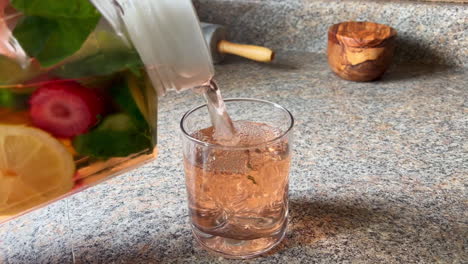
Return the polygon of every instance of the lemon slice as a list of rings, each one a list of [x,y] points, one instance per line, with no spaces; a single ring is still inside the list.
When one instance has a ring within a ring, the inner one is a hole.
[[[10,216],[16,214],[62,195],[71,190],[73,186],[73,182],[72,178],[75,170],[75,166],[72,155],[68,151],[59,141],[43,131],[35,128],[17,125],[0,125],[0,217]]]

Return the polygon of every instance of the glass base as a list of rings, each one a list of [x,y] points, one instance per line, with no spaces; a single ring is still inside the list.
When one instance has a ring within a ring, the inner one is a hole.
[[[246,259],[253,258],[269,251],[281,242],[285,235],[287,227],[287,221],[284,221],[283,226],[276,232],[270,236],[251,240],[239,240],[211,235],[203,232],[194,226],[192,226],[192,230],[195,237],[199,244],[209,252],[226,258],[237,259]]]

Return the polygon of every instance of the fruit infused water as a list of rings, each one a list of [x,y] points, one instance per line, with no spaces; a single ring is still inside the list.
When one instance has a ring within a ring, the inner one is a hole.
[[[270,249],[282,239],[287,225],[288,199],[288,178],[291,159],[290,143],[293,118],[287,110],[275,104],[260,100],[248,99],[227,99],[226,106],[232,119],[233,134],[230,142],[225,134],[220,138],[218,129],[226,127],[213,122],[214,126],[203,120],[203,115],[208,114],[222,116],[221,112],[213,112],[213,101],[208,100],[208,104],[189,111],[182,119],[184,163],[190,215],[194,234],[198,241],[206,248],[227,257],[238,258],[246,258],[258,255]]]
[[[156,143],[157,99],[156,92],[137,51],[117,34],[89,1],[71,0],[65,5],[56,2],[54,7],[39,1],[11,1],[1,1],[0,9],[0,223],[36,207],[101,181],[109,176],[154,158]]]
[[[234,239],[255,239],[279,230],[284,222],[287,208],[284,198],[287,193],[287,177],[290,165],[290,159],[287,142],[283,140],[269,146],[258,147],[252,152],[248,149],[241,151],[217,150],[210,154],[217,157],[206,164],[185,160],[185,172],[188,183],[191,217],[196,228],[208,234],[225,236]],[[260,123],[245,121],[236,121],[234,125],[240,139],[235,146],[246,146],[255,145],[278,137],[281,132],[273,127]],[[190,136],[203,142],[216,143],[213,126],[196,132]],[[202,154],[195,152],[195,156]]]
[[[213,65],[190,0],[171,1],[83,0],[47,1],[1,0],[0,5],[0,223],[46,203],[58,199],[104,180],[112,176],[156,157],[157,93],[162,96],[168,89],[185,90],[199,85],[213,76]],[[182,17],[175,25],[168,20]]]

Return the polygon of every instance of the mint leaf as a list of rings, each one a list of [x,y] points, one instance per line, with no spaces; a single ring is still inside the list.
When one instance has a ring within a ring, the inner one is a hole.
[[[134,153],[136,153],[152,147],[150,139],[143,134],[139,133],[136,131],[124,131],[102,130],[94,130],[94,131],[75,137],[73,141],[73,146],[79,154],[97,158],[124,157]]]
[[[151,131],[148,124],[145,120],[134,100],[127,84],[124,77],[109,90],[115,104],[119,106],[120,112],[108,116],[93,130],[88,133],[75,137],[73,141],[73,145],[78,153],[96,158],[122,157],[148,149],[152,149],[153,145]]]
[[[127,113],[131,118],[135,126],[140,130],[145,129],[149,130],[148,125],[143,115],[140,111],[129,89],[128,85],[125,81],[121,81],[112,87],[110,93],[113,97],[113,99],[117,104],[123,112]]]
[[[28,106],[29,94],[23,94],[15,93],[11,91],[8,89],[4,89],[0,88],[0,107],[11,108],[9,109],[19,110],[23,110],[27,108]]]
[[[78,153],[92,157],[97,158],[123,157],[148,149],[152,149],[152,143],[150,138],[148,129],[141,130],[136,127],[131,116],[123,112],[107,116],[100,125],[91,132],[75,137],[72,144]]]
[[[25,15],[25,16],[14,29],[13,34],[18,41],[29,56],[36,57],[43,66],[48,67],[57,63],[78,51],[87,38],[96,26],[100,18],[100,14],[88,0],[11,0],[11,4],[17,9]]]
[[[27,52],[29,56],[37,56],[44,47],[45,46],[49,36],[55,31],[57,30],[58,26],[56,22],[52,20],[40,17],[33,16],[29,17],[26,17],[20,21],[14,30],[14,34],[16,38],[21,44],[22,48]],[[36,40],[34,41],[27,41],[29,40]]]
[[[13,34],[18,41],[29,56],[36,57],[42,65],[46,67],[54,65],[79,50],[81,46],[96,26],[99,19],[99,17],[76,19],[73,18],[56,20],[37,16],[27,16],[21,20],[15,28]]]
[[[77,61],[67,63],[64,65],[57,68],[53,71],[54,74],[63,78],[78,78],[87,76],[106,75],[130,69],[140,68],[143,67],[141,60],[136,52],[128,50],[116,51],[100,52]]]
[[[52,74],[64,78],[77,78],[93,76],[101,76],[108,75],[128,69],[132,71],[136,69],[138,74],[143,65],[137,52],[133,49],[125,44],[116,34],[105,29],[99,29],[92,32],[79,51],[74,54],[68,59],[66,63],[54,69]]]
[[[90,2],[89,0],[10,0],[12,6],[16,9],[20,11],[25,15],[30,16],[37,16],[62,19],[63,18],[92,18],[100,15],[98,12]]]

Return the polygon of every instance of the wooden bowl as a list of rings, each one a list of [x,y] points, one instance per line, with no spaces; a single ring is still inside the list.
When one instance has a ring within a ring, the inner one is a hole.
[[[386,25],[369,22],[356,22],[353,21],[336,24],[330,27],[328,33],[328,48],[327,52],[329,65],[333,71],[343,79],[354,81],[371,81],[381,77],[388,68],[391,62],[395,48],[396,30]]]

